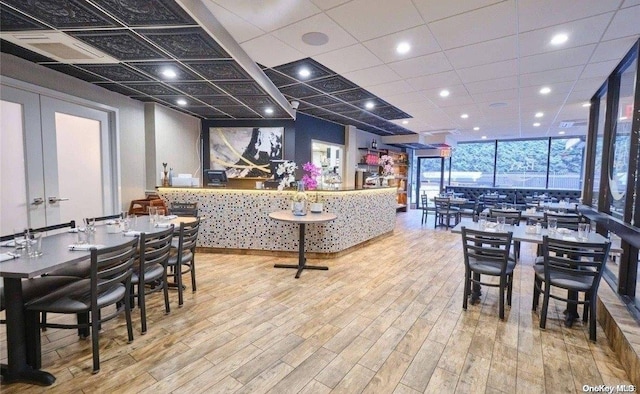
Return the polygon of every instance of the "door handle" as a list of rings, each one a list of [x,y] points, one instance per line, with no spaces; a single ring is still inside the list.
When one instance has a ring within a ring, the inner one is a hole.
[[[40,205],[44,203],[44,199],[40,197],[36,198],[34,198],[31,204],[32,205],[36,206]]]
[[[70,199],[68,198],[62,198],[52,197],[48,197],[48,201],[50,204],[54,204],[61,201],[67,201]]]

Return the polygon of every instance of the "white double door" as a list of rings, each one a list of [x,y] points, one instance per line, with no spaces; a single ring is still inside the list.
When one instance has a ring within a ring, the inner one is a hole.
[[[35,228],[114,212],[116,184],[114,180],[115,156],[114,145],[109,123],[110,113],[38,93],[2,85],[0,111],[0,162],[1,186],[0,234],[7,235],[17,229],[30,227]]]

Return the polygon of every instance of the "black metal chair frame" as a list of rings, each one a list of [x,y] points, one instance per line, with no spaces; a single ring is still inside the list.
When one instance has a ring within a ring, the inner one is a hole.
[[[189,223],[181,223],[178,232],[178,243],[169,259],[169,266],[174,278],[174,283],[170,287],[176,287],[178,291],[179,307],[183,306],[184,296],[183,275],[187,273],[191,274],[192,293],[197,290],[196,285],[195,262],[196,245],[200,224],[200,217],[196,221]]]
[[[434,228],[437,228],[439,226],[446,226],[447,230],[449,227],[455,227],[460,221],[460,210],[456,207],[452,207],[451,203],[449,198],[434,197],[435,207],[435,217]],[[455,224],[451,226],[450,222],[451,218],[453,216]]]
[[[578,224],[585,222],[581,214],[560,214],[549,212],[544,212],[544,220],[545,226],[548,222],[548,218],[555,218],[557,221],[558,228],[562,228],[561,227],[570,229],[574,231],[578,229]]]
[[[135,251],[138,244],[138,237],[117,246],[101,249],[91,248],[91,273],[89,279],[80,279],[54,292],[31,301],[25,304],[27,332],[27,340],[34,341],[33,352],[29,357],[33,362],[32,367],[41,368],[41,343],[39,327],[43,326],[66,329],[75,328],[86,331],[90,328],[92,340],[93,364],[93,373],[97,373],[100,368],[99,351],[99,328],[103,322],[115,318],[124,310],[127,324],[128,342],[134,341],[130,308],[127,302],[120,302],[125,307],[117,307],[115,312],[107,316],[101,315],[101,309],[108,306],[128,299]],[[78,314],[78,324],[66,324],[38,322],[39,312],[68,313]],[[60,307],[56,302],[67,296],[68,292],[72,292],[85,285],[87,294],[89,298],[89,305],[79,306],[85,302],[74,300],[73,306]],[[114,292],[118,293],[119,286],[123,286],[121,297],[110,299],[105,295]],[[98,301],[106,302],[99,306]],[[106,301],[99,299],[106,296]]]
[[[596,318],[597,292],[610,249],[611,242],[597,243],[592,243],[568,241],[544,236],[542,245],[544,261],[544,265],[536,269],[534,279],[534,290],[532,310],[536,311],[539,301],[539,296],[543,293],[543,305],[540,314],[540,328],[545,329],[549,302],[549,298],[553,298],[571,304],[584,305],[583,322],[589,321],[589,337],[591,341],[596,341]],[[551,293],[551,286],[564,289],[568,291],[567,297],[562,297]],[[581,302],[577,294],[581,292],[586,294]]]
[[[472,293],[472,284],[474,293],[479,293],[479,285],[494,287],[499,287],[499,318],[504,320],[504,302],[506,289],[507,304],[511,307],[514,261],[510,266],[509,255],[513,234],[509,232],[502,233],[481,231],[469,229],[461,227],[465,269],[463,304],[463,309],[467,310],[468,298],[479,295]],[[500,279],[498,284],[487,282],[482,282],[481,275],[498,276]],[[478,262],[477,266],[472,262]]]
[[[428,216],[428,212],[434,212],[435,214],[435,207],[429,205],[429,199],[427,195],[422,193],[421,198],[421,211],[422,209],[421,224],[423,225],[427,222]]]

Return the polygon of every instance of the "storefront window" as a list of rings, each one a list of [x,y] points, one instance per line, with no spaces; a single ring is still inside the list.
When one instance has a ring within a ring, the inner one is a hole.
[[[495,142],[475,142],[473,143],[459,143],[453,152],[451,163],[451,185],[456,186],[480,186],[493,187],[493,176],[495,153]]]
[[[596,138],[595,158],[593,179],[592,198],[592,206],[597,209],[598,203],[600,188],[600,181],[602,162],[603,140],[605,119],[607,95],[606,92],[600,97],[598,112],[598,120]]]
[[[549,161],[549,176],[548,187],[552,189],[573,189],[582,190],[583,168],[583,161],[585,149],[585,137],[573,137],[571,138],[559,138],[551,140],[551,145]]]
[[[618,102],[618,110],[612,142],[611,149],[611,162],[609,174],[610,206],[611,215],[619,219],[623,220],[625,212],[625,205],[628,174],[629,170],[631,138],[631,128],[633,116],[633,106],[637,65],[637,59],[628,65],[621,75],[620,86],[620,94]]]
[[[499,141],[497,148],[496,173],[496,187],[539,188],[545,188],[546,184],[548,151],[548,139],[535,140]]]

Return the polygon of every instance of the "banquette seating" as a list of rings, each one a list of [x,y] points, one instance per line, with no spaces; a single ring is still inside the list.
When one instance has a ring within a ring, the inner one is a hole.
[[[549,189],[529,189],[507,188],[476,187],[468,186],[447,186],[445,191],[450,192],[461,193],[463,197],[473,202],[478,201],[481,195],[485,194],[494,193],[506,196],[504,202],[524,207],[527,201],[527,197],[532,197],[535,195],[541,195],[545,194],[550,198],[558,201],[563,200],[568,198],[573,202],[577,201],[581,196],[581,190]]]

